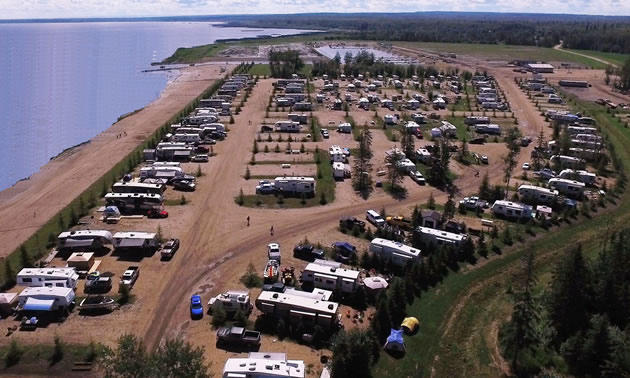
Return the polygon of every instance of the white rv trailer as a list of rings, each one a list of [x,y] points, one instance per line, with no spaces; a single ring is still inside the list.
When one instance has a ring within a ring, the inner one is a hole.
[[[345,177],[345,167],[344,163],[340,162],[333,162],[332,164],[333,174],[333,178],[343,180]]]
[[[305,378],[305,363],[301,360],[288,360],[285,353],[268,353],[250,353],[247,358],[240,357],[234,358],[228,358],[225,362],[221,377],[224,378]]]
[[[148,167],[144,167],[140,169],[140,178],[164,178],[183,177],[185,174],[181,167],[167,166],[152,166]]]
[[[542,187],[531,185],[520,185],[518,188],[518,192],[519,196],[523,199],[527,199],[535,201],[537,203],[542,203],[547,204],[553,202],[556,197],[558,196],[558,192]]]
[[[558,162],[561,167],[568,167],[574,169],[582,168],[585,164],[585,161],[583,159],[575,157],[563,155],[552,155],[549,162],[553,163]]]
[[[186,124],[191,125],[201,125],[216,122],[218,121],[218,117],[213,115],[201,115],[197,116],[192,116],[185,119]]]
[[[391,261],[393,264],[401,266],[407,264],[412,261],[418,260],[420,257],[420,250],[398,242],[380,238],[376,238],[371,241],[369,249],[373,253],[383,259]]]
[[[580,140],[592,141],[596,142],[600,142],[602,141],[602,137],[598,135],[590,134],[585,134],[587,133],[583,134],[575,134],[574,137],[575,139]]]
[[[171,139],[172,141],[177,142],[193,143],[197,143],[201,142],[201,138],[199,134],[184,134],[178,133],[174,135],[173,135]]]
[[[21,311],[54,311],[67,308],[71,305],[75,297],[75,294],[73,288],[67,287],[26,287],[18,296],[18,309]]]
[[[108,206],[117,206],[121,211],[130,210],[140,211],[143,210],[156,210],[161,209],[163,201],[162,196],[157,194],[137,193],[109,193],[104,197]]]
[[[584,170],[580,170],[564,169],[558,175],[559,178],[568,179],[575,179],[586,184],[591,185],[595,184],[597,176],[593,173]]]
[[[141,232],[118,232],[113,235],[113,245],[115,249],[148,249],[152,248],[155,249],[159,247],[159,241],[155,233]]]
[[[351,133],[352,131],[352,126],[351,124],[346,122],[347,123],[342,123],[337,126],[337,131],[341,133]]]
[[[346,155],[345,155],[343,150],[340,146],[336,145],[332,145],[334,146],[329,147],[329,154],[331,162],[338,162],[345,163],[347,160]]]
[[[307,195],[314,195],[315,189],[315,179],[311,177],[275,177],[274,184],[275,190],[283,194],[291,195],[295,195],[303,193]]]
[[[309,263],[302,272],[301,279],[303,282],[312,283],[314,287],[346,293],[354,293],[359,286],[359,278],[360,272],[358,271],[332,267],[313,263]]]
[[[177,134],[194,134],[201,135],[203,131],[204,130],[200,127],[191,127],[187,126],[185,127],[181,127],[177,128],[174,132],[175,136]],[[170,140],[173,142],[177,142],[179,141],[175,140],[173,135],[172,134]],[[186,141],[181,141],[184,142]]]
[[[78,231],[68,231],[60,233],[57,240],[57,249],[61,250],[64,249],[93,249],[100,248],[104,245],[113,243],[112,233],[105,230],[80,230]]]
[[[431,153],[428,150],[421,148],[417,150],[416,150],[415,154],[418,161],[425,164],[431,162],[431,157],[432,157]]]
[[[201,126],[202,130],[207,130],[225,132],[226,130],[225,125],[221,123],[216,122],[212,122],[214,123],[205,124]]]
[[[549,182],[550,187],[558,191],[563,194],[568,195],[577,196],[581,196],[586,185],[582,182],[574,180],[559,178],[551,178]]]
[[[161,184],[155,184],[136,182],[135,181],[123,182],[116,182],[112,187],[112,193],[138,193],[157,194],[162,195],[165,189],[165,185]]]
[[[24,268],[17,274],[16,281],[17,285],[31,287],[63,287],[75,289],[76,288],[79,277],[74,268]]]
[[[498,200],[494,202],[491,208],[492,212],[496,215],[503,216],[509,218],[523,219],[527,219],[531,218],[532,214],[532,206],[520,203],[502,200]]]
[[[598,131],[597,128],[592,127],[580,126],[568,126],[567,129],[570,135],[582,134],[586,134],[597,135]]]
[[[211,310],[217,307],[222,307],[226,313],[233,313],[240,311],[246,314],[250,313],[253,308],[248,291],[228,291],[211,298],[208,303],[209,309]]]
[[[488,124],[490,123],[490,119],[489,117],[475,116],[470,116],[465,118],[465,124],[470,125],[484,124]]]
[[[420,234],[421,238],[428,242],[438,244],[438,245],[449,244],[459,246],[469,237],[465,234],[457,234],[426,227],[421,226],[416,229]]]
[[[301,126],[299,122],[289,121],[291,120],[288,120],[284,121],[279,121],[275,122],[274,127],[275,131],[288,132],[299,132],[301,128]]]
[[[339,303],[332,302],[292,295],[285,293],[279,293],[271,291],[262,291],[255,302],[256,306],[261,312],[281,318],[289,319],[293,323],[306,323],[316,325],[316,324],[327,327],[332,327],[337,321]]]
[[[314,288],[312,292],[305,291],[296,289],[292,287],[286,287],[284,293],[290,295],[301,296],[309,298],[318,300],[329,301],[332,297],[333,291],[323,289],[319,288]]]

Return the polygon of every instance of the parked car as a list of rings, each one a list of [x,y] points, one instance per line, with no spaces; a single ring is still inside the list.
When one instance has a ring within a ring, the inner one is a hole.
[[[190,311],[191,316],[193,319],[197,319],[203,317],[203,307],[200,295],[195,294],[191,296]]]
[[[411,219],[406,218],[402,216],[387,216],[386,219],[386,223],[390,225],[405,229],[410,229],[412,224],[412,223]]]
[[[148,210],[146,216],[149,218],[167,218],[168,216],[168,212],[165,210]]]
[[[195,156],[191,158],[191,162],[208,162],[209,160],[209,156],[205,154],[201,154],[199,155],[195,155]]]
[[[256,194],[272,194],[275,192],[275,188],[273,183],[267,180],[263,180],[259,181],[259,185],[256,186]]]
[[[313,245],[309,244],[303,244],[295,247],[293,251],[293,256],[299,258],[305,259],[311,261],[315,259],[324,259],[324,251],[320,249],[316,249]]]
[[[261,341],[261,336],[260,332],[251,330],[247,330],[242,327],[222,327],[217,330],[217,345],[225,344],[230,345],[237,345],[249,347],[256,347],[260,345]]]
[[[359,228],[360,232],[364,232],[365,230],[365,222],[358,219],[354,217],[349,216],[345,216],[340,218],[339,225],[341,227],[351,230],[356,226]]]
[[[327,129],[321,129],[321,133],[323,138],[326,139],[330,138],[329,137],[329,133]]]
[[[196,146],[194,150],[195,153],[208,153],[210,149],[204,146]]]
[[[180,244],[179,239],[176,239],[172,238],[174,239],[169,239],[165,245],[162,248],[160,252],[162,258],[172,258],[178,249]]]
[[[556,175],[556,173],[550,169],[548,168],[543,168],[543,169],[539,171],[535,171],[533,174],[546,179],[554,178]]]
[[[280,247],[278,243],[269,243],[267,247],[267,255],[269,260],[276,260],[279,264],[281,261],[281,254]]]
[[[261,125],[261,132],[271,132],[273,131],[273,127],[268,125]]]
[[[184,191],[195,191],[196,187],[196,185],[193,181],[189,180],[179,180],[181,181],[177,181],[173,182],[173,187],[175,190]]]
[[[286,288],[283,282],[277,282],[276,283],[270,284],[264,284],[261,289],[263,291],[270,291],[282,293],[284,292]]]
[[[487,156],[486,155],[482,155],[480,161],[484,164],[489,164],[489,160]]]
[[[111,277],[105,277],[98,275],[88,275],[86,280],[85,287],[85,291],[91,293],[96,293],[94,292],[103,293],[110,291],[112,287],[112,281]]]
[[[487,207],[487,202],[483,200],[476,196],[472,196],[470,197],[464,197],[460,202],[466,209],[473,210],[478,209],[476,208],[482,209],[486,207]]]
[[[356,253],[356,247],[348,242],[332,242],[332,247],[335,252],[335,256],[338,261],[345,262],[349,261]]]
[[[528,162],[524,162],[526,163],[523,163],[522,168],[524,170],[529,170],[530,168],[530,164]]]
[[[139,266],[129,266],[125,271],[122,276],[120,281],[120,285],[124,285],[131,289],[137,280],[139,276],[139,272],[140,270]]]
[[[414,181],[420,185],[424,185],[426,184],[426,180],[425,179],[421,173],[417,171],[411,171],[409,174],[409,175],[413,181]]]

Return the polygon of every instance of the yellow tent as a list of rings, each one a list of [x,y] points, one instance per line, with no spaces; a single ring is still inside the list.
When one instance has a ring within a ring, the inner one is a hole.
[[[403,320],[403,321],[401,325],[402,328],[406,334],[412,334],[416,333],[418,329],[420,324],[417,318],[413,317],[408,317]]]

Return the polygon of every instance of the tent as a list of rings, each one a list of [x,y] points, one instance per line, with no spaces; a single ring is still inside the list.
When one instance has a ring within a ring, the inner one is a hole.
[[[15,293],[0,293],[0,314],[5,315],[9,315],[12,311],[12,307],[14,306],[17,299],[17,294]]]
[[[399,330],[392,329],[383,348],[388,351],[401,353],[405,353],[406,349],[403,338],[403,331]]]
[[[408,335],[416,333],[419,327],[419,322],[417,318],[413,317],[408,317],[403,320],[401,327],[405,334],[409,334]]]
[[[382,289],[386,289],[388,286],[388,284],[386,280],[380,277],[368,277],[363,280],[363,282],[364,286],[370,290],[373,291],[377,291]]]
[[[68,258],[67,263],[68,267],[73,267],[80,271],[89,271],[94,263],[94,253],[84,252],[77,252],[79,253],[74,253]]]

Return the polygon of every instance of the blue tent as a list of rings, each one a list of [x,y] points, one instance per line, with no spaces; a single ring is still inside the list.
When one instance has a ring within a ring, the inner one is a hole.
[[[403,338],[403,330],[399,330],[391,329],[391,331],[384,346],[386,350],[406,353],[406,349]]]

